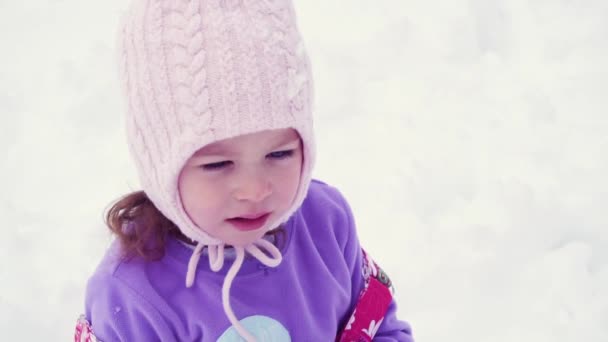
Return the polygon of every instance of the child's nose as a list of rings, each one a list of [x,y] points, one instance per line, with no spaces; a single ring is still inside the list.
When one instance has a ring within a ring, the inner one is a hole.
[[[240,182],[240,185],[235,189],[234,196],[237,200],[242,201],[260,202],[267,198],[272,192],[272,187],[269,181],[266,177],[263,176],[259,177],[248,177]]]

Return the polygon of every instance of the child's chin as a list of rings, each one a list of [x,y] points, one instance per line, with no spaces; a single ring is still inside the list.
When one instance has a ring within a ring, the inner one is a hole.
[[[247,231],[245,232],[236,230],[232,232],[231,236],[227,237],[224,241],[226,244],[238,247],[244,247],[251,244],[256,241],[257,241],[264,236],[265,230],[261,228],[253,231]]]

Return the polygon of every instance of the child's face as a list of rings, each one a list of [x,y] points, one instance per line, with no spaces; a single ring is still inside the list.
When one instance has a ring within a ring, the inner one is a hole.
[[[184,165],[179,178],[179,189],[182,202],[186,212],[195,224],[212,236],[230,245],[241,246],[255,241],[264,235],[266,222],[276,220],[290,209],[299,186],[302,163],[302,147],[298,133],[292,129],[280,129],[263,131],[247,135],[243,135],[209,144],[196,152]]]

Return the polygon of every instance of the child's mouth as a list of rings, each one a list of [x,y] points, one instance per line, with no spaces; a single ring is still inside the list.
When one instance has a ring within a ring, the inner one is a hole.
[[[237,217],[226,220],[233,225],[237,229],[243,231],[248,231],[255,230],[261,228],[265,224],[267,220],[271,213],[266,213],[259,215],[254,215],[246,217]]]

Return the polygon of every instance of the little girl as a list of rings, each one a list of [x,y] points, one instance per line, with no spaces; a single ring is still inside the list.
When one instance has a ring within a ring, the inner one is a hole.
[[[410,325],[396,318],[396,307],[388,278],[360,248],[350,207],[335,188],[311,178],[315,155],[311,116],[313,97],[310,63],[297,27],[291,0],[135,0],[123,19],[119,33],[120,75],[128,106],[127,125],[129,147],[144,191],[127,194],[107,211],[106,222],[117,238],[88,282],[86,294],[86,313],[78,320],[76,341],[372,341],[412,341]]]

